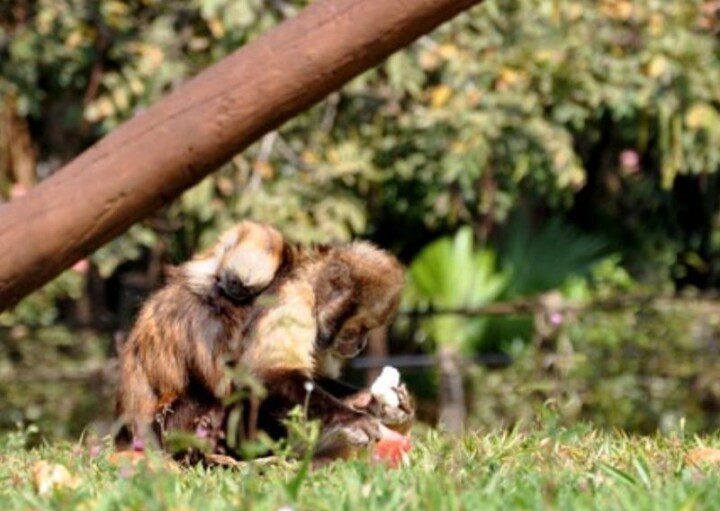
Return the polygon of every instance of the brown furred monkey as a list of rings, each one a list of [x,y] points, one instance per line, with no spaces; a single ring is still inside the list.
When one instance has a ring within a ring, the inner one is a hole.
[[[366,345],[368,332],[372,329],[387,324],[397,310],[404,279],[402,267],[394,257],[366,242],[356,242],[349,245],[308,249],[302,255],[296,270],[277,290],[278,299],[253,322],[247,336],[247,345],[240,357],[240,363],[262,382],[277,405],[273,411],[264,402],[260,414],[261,420],[280,419],[292,406],[307,403],[309,417],[322,420],[324,426],[340,425],[360,430],[371,439],[379,436],[379,424],[376,418],[351,406],[318,383],[322,377],[337,378],[343,360],[357,355]]]
[[[368,243],[358,242],[347,245],[306,248],[295,247],[287,253],[290,261],[285,263],[290,269],[273,283],[252,306],[251,319],[243,330],[236,362],[265,385],[268,394],[261,404],[258,415],[258,427],[277,439],[285,433],[281,422],[295,405],[307,405],[309,418],[321,420],[325,431],[339,432],[338,441],[368,442],[379,437],[381,420],[356,405],[359,395],[354,395],[332,379],[337,378],[342,360],[354,356],[364,348],[368,331],[387,323],[396,311],[403,283],[403,269],[394,257]],[[211,433],[213,449],[221,444],[226,414],[217,412],[222,403],[209,404],[202,395],[178,401],[166,416],[165,427],[169,430],[201,430]]]
[[[246,220],[223,234],[217,244],[190,261],[171,269],[168,284],[153,295],[144,305],[128,338],[120,349],[120,380],[117,395],[117,415],[123,426],[115,441],[121,449],[134,440],[144,443],[158,413],[191,390],[219,398],[229,391],[224,362],[228,353],[237,349],[231,344],[239,339],[253,297],[267,287],[281,270],[286,245],[283,236],[272,227]]]

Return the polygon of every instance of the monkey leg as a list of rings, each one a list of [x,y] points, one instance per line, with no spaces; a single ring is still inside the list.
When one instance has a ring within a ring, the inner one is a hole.
[[[134,393],[135,389],[125,389],[125,400],[118,399],[118,415],[120,422],[120,428],[115,437],[115,445],[118,450],[132,450],[141,451],[145,449],[147,443],[156,442],[160,439],[154,436],[154,423],[158,409],[158,400],[152,392],[144,393]]]

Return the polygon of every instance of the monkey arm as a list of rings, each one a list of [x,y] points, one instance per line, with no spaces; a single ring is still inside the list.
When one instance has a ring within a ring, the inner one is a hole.
[[[382,421],[383,417],[374,412],[373,403],[373,397],[369,389],[356,387],[331,377],[319,377],[315,379],[316,385],[340,400],[345,404],[355,410],[365,412],[377,417]]]
[[[324,376],[314,377],[315,385],[321,388],[333,396],[339,399],[344,399],[355,395],[355,394],[368,392],[367,390],[359,388],[334,378]]]
[[[321,420],[324,425],[347,423],[358,420],[372,418],[367,414],[351,407],[332,391],[336,390],[346,396],[350,395],[355,389],[336,381],[332,384],[326,379],[322,378],[318,381],[300,371],[291,370],[287,371],[274,371],[263,378],[268,394],[266,401],[270,400],[279,403],[285,401],[287,411],[296,405],[307,406],[308,418]],[[332,386],[329,391],[324,385]]]
[[[410,430],[415,417],[414,405],[405,385],[401,385],[396,391],[400,402],[396,408],[389,408],[384,406],[373,397],[369,389],[360,389],[331,377],[319,377],[315,379],[316,385],[340,400],[345,404],[355,410],[363,412],[379,419],[385,426],[404,434]]]
[[[363,410],[355,408],[345,401],[357,395],[357,389],[332,379],[326,378],[313,379],[301,371],[278,371],[264,378],[268,394],[262,403],[258,417],[258,426],[272,437],[277,438],[286,434],[282,421],[290,410],[297,405],[306,406],[307,414],[310,419],[320,420],[322,424],[322,433],[314,455],[316,461],[350,457],[359,449],[363,449],[382,437],[382,426],[379,420]],[[339,397],[333,393],[337,392],[346,399]]]

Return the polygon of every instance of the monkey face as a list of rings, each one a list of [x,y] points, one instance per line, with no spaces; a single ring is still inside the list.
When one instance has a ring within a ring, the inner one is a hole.
[[[364,328],[347,327],[340,330],[332,342],[332,350],[343,358],[351,358],[357,356],[366,347],[368,340],[368,331]]]
[[[326,332],[325,346],[341,358],[351,358],[357,356],[367,345],[370,331],[387,323],[396,309],[396,300],[385,298],[384,303],[378,299],[371,304],[362,303],[349,305],[349,314],[336,323],[335,327]]]
[[[240,304],[245,302],[250,298],[261,292],[263,288],[262,286],[246,286],[238,276],[232,270],[226,270],[221,272],[217,279],[217,287],[219,294],[236,304]]]
[[[242,303],[261,292],[272,282],[283,261],[285,246],[282,234],[271,226],[249,221],[244,221],[222,234],[219,241],[214,246],[182,265],[181,270],[187,285],[194,293],[203,296],[212,296],[221,295],[238,304]]]
[[[361,352],[366,347],[369,328],[363,324],[362,318],[358,313],[358,307],[350,299],[345,307],[335,310],[336,315],[329,315],[327,310],[318,316],[317,344],[319,348],[332,352],[341,358],[352,358]]]
[[[321,349],[328,350],[341,358],[352,358],[366,348],[369,330],[387,324],[397,309],[403,282],[403,271],[401,265],[389,254],[363,242],[357,242],[348,247],[337,250],[320,272],[321,276],[315,287],[318,311],[318,344]]]

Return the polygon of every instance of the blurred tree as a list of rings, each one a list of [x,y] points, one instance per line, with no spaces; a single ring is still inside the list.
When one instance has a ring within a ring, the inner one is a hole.
[[[163,214],[174,225],[168,245],[170,259],[181,259],[236,218],[248,215],[277,223],[300,241],[342,239],[365,232],[411,257],[433,234],[468,222],[482,240],[501,229],[513,208],[528,200],[561,212],[572,206],[573,217],[587,228],[610,230],[631,261],[657,261],[666,268],[680,266],[711,272],[716,226],[712,175],[718,165],[718,49],[707,1],[634,3],[620,0],[557,2],[549,0],[492,0],[432,34],[357,80],[324,103],[263,140]],[[306,1],[240,2],[221,0],[104,2],[43,0],[36,2],[13,0],[0,21],[0,88],[15,95],[17,114],[29,119],[40,158],[39,175],[43,177],[84,146],[160,96],[166,90],[303,7]],[[158,237],[151,224],[137,228],[93,257],[107,275],[122,261],[143,256]],[[694,217],[677,209],[670,191],[680,174],[690,176],[705,199],[696,209],[706,219],[681,240],[680,232]]]

